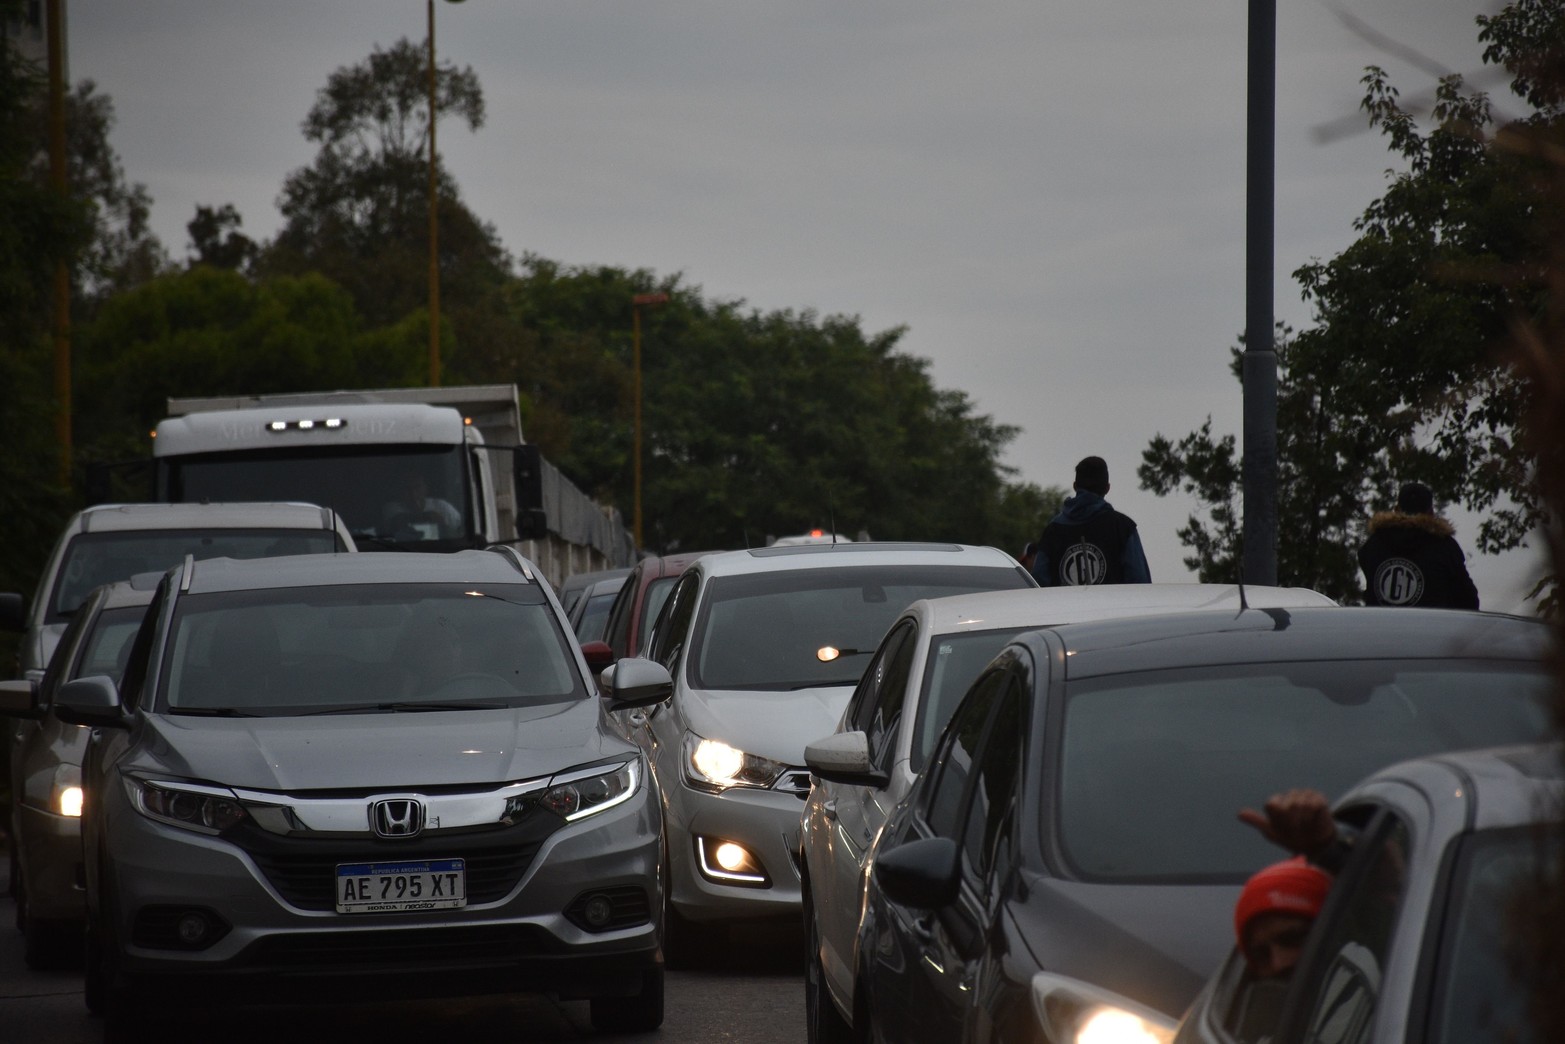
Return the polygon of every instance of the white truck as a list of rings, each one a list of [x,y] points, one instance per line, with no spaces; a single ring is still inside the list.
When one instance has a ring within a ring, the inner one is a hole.
[[[635,560],[633,542],[617,511],[596,504],[523,442],[516,389],[513,384],[480,386],[364,390],[168,400],[169,417],[158,424],[153,441],[155,500],[170,502],[302,499],[332,508],[343,516],[361,551],[390,550],[446,551],[499,543],[516,544],[558,587],[571,573],[628,566]]]

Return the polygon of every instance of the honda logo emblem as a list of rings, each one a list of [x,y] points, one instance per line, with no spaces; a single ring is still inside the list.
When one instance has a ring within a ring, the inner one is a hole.
[[[375,833],[382,838],[408,838],[416,836],[422,831],[424,824],[424,807],[419,801],[412,799],[388,799],[375,801],[371,807],[371,822]]]

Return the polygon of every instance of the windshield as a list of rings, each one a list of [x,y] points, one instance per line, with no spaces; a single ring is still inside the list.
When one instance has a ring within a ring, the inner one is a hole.
[[[1095,678],[1067,683],[1063,727],[1053,730],[1059,785],[1054,791],[1059,842],[1070,866],[1083,878],[1098,880],[1241,881],[1256,868],[1276,859],[1275,848],[1235,817],[1242,807],[1260,808],[1272,794],[1298,787],[1316,788],[1333,799],[1371,772],[1399,760],[1458,749],[1541,741],[1551,735],[1550,678],[1542,666],[1453,661],[1347,661],[1201,667]]]
[[[472,518],[461,445],[391,445],[327,452],[319,448],[164,457],[167,497],[174,502],[300,500],[333,508],[343,518],[363,551],[389,546],[433,550],[450,550],[471,545],[478,529]]]
[[[120,683],[131,649],[132,643],[148,608],[144,605],[103,610],[98,615],[76,667],[73,677],[86,677],[94,675],[106,675]]]
[[[616,588],[602,593],[589,594],[579,607],[581,611],[575,629],[578,640],[583,643],[602,640],[605,634],[608,616],[618,590]]]
[[[1025,586],[1026,581],[1015,568],[906,565],[801,569],[716,578],[711,581],[694,637],[693,682],[698,688],[779,690],[855,685],[881,638],[903,609],[918,599]]]
[[[1018,632],[1018,628],[937,636],[932,640],[924,673],[923,691],[918,705],[914,737],[910,753],[910,767],[916,773],[922,770],[939,737],[967,690],[985,667]]]
[[[89,593],[98,585],[127,580],[140,573],[161,572],[181,563],[188,553],[198,559],[221,557],[248,559],[310,553],[328,553],[344,550],[335,532],[323,529],[227,528],[219,529],[171,529],[78,533],[67,546],[55,582],[47,622],[59,622],[78,609]]]
[[[539,588],[523,585],[383,584],[317,587],[187,595],[177,604],[162,671],[160,708],[172,714],[292,715],[331,712],[529,706],[585,698],[586,692],[575,668],[573,651]]]
[[[1549,990],[1543,966],[1529,957],[1526,944],[1537,915],[1534,907],[1540,889],[1550,889],[1560,850],[1558,837],[1532,828],[1480,832],[1462,839],[1446,908],[1449,916],[1440,944],[1428,1040],[1436,1044],[1464,1044],[1471,1041],[1503,1041],[1525,1044],[1538,1039],[1532,1024],[1530,1003],[1535,989]],[[1520,969],[1535,969],[1536,975],[1518,975]]]

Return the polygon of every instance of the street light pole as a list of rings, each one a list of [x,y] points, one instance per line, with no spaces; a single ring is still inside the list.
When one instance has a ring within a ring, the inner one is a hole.
[[[643,476],[642,459],[642,405],[641,308],[654,307],[668,302],[669,294],[661,292],[637,293],[632,296],[633,316],[633,363],[634,385],[633,460],[633,537],[635,546],[638,551],[643,547],[642,481]]]
[[[428,196],[428,232],[429,244],[428,273],[429,301],[429,387],[439,387],[441,382],[440,337],[440,291],[438,249],[438,219],[436,131],[437,117],[434,0],[427,0],[428,34],[428,93],[429,115]]]
[[[1276,0],[1249,0],[1248,57],[1246,306],[1245,349],[1242,360],[1243,398],[1243,547],[1241,573],[1243,581],[1259,585],[1277,585],[1278,480],[1276,403],[1277,357],[1274,341],[1273,280],[1274,253]]]
[[[73,468],[71,347],[70,342],[70,276],[68,262],[62,257],[55,264],[53,275],[53,351],[57,441],[59,450],[59,485],[65,489],[71,489]],[[48,0],[46,7],[48,90],[47,112],[48,121],[49,185],[63,206],[68,193],[65,112],[66,51],[63,0]]]

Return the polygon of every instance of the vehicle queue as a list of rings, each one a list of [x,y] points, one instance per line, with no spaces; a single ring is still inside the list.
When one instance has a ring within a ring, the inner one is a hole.
[[[340,998],[371,981],[440,992],[535,991],[591,999],[594,1025],[651,1031],[662,1021],[663,961],[721,943],[726,926],[761,917],[802,922],[808,948],[803,1000],[810,1040],[1171,1040],[1186,1009],[1180,1040],[1409,1040],[1434,1017],[1390,990],[1419,940],[1312,956],[1285,990],[1254,987],[1231,942],[1230,913],[1241,884],[1268,857],[1232,814],[1281,787],[1313,784],[1336,796],[1385,765],[1465,748],[1544,741],[1552,732],[1542,625],[1488,613],[1346,609],[1303,590],[1153,584],[1043,591],[1013,557],[990,548],[805,538],[770,548],[702,554],[621,582],[601,641],[577,642],[562,603],[533,565],[512,550],[169,562],[125,651],[111,666],[71,636],[43,678],[4,684],[0,710],[93,736],[77,757],[88,1005],[129,1038],[175,1006],[224,995],[259,1001],[324,990]],[[1322,1033],[1346,996],[1354,1016],[1341,1034]],[[1461,937],[1444,923],[1425,925],[1425,939]]]

